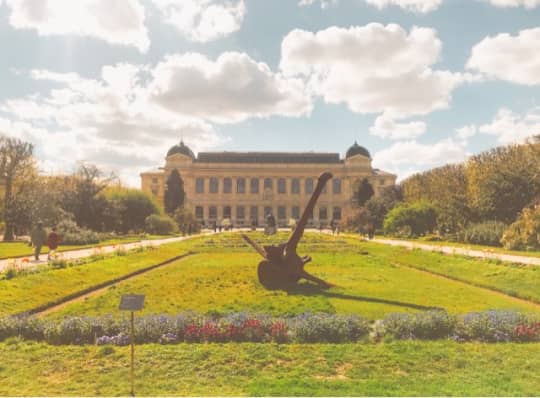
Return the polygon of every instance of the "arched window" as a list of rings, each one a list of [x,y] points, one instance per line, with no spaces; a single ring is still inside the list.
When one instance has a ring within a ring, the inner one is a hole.
[[[214,177],[211,177],[209,183],[209,192],[212,193],[218,193],[219,191],[219,182],[218,178]]]
[[[228,178],[224,178],[223,183],[223,193],[232,193],[232,179],[227,177]]]
[[[281,194],[285,194],[286,192],[286,180],[283,178],[279,178],[278,181],[278,193]]]
[[[246,186],[246,182],[245,178],[237,178],[237,193],[243,194],[244,192],[245,194]]]
[[[314,182],[312,178],[307,178],[305,181],[305,193],[308,194],[312,194],[314,189]]]
[[[257,178],[251,178],[250,183],[250,191],[252,194],[256,194],[259,193],[259,179]]]
[[[264,188],[265,190],[270,189],[268,190],[273,190],[273,182],[271,178],[265,178],[264,181]]]
[[[291,181],[291,193],[294,194],[299,194],[300,192],[300,180],[297,178],[293,178]]]
[[[341,194],[341,179],[339,178],[335,178],[332,180],[333,190],[333,194]]]
[[[196,193],[204,193],[204,178],[198,177],[200,178],[196,178]]]

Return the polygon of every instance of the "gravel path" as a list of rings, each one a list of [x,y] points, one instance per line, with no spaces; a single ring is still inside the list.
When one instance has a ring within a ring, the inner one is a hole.
[[[540,257],[534,257],[522,256],[510,254],[498,253],[486,250],[470,249],[451,246],[441,246],[415,242],[401,240],[380,238],[375,238],[371,241],[378,243],[409,248],[414,249],[418,249],[435,252],[440,252],[445,254],[458,255],[486,259],[491,259],[500,260],[506,262],[540,266]]]
[[[158,246],[169,243],[178,242],[200,236],[209,235],[213,234],[213,232],[206,232],[204,233],[195,235],[151,240],[144,240],[136,242],[106,246],[68,251],[61,252],[62,258],[71,260],[88,257],[96,253],[97,249],[101,253],[106,254],[114,252],[119,247],[121,247],[128,251],[137,247]],[[24,263],[22,258],[17,258],[17,265],[25,267],[33,267],[45,264],[47,264],[47,254],[42,254],[39,261],[33,260],[34,256],[26,256],[30,261]],[[0,260],[0,273],[4,270],[12,260]]]

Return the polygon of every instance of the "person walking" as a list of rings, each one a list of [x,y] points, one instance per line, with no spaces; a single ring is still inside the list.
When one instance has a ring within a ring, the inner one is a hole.
[[[48,258],[47,256],[48,261],[50,261],[52,256],[56,251],[59,245],[61,239],[59,235],[56,232],[56,227],[53,227],[47,238],[47,246],[49,247]]]
[[[34,247],[34,251],[35,261],[39,261],[40,252],[43,245],[47,239],[47,235],[42,223],[38,222],[35,228],[31,232],[31,243]]]

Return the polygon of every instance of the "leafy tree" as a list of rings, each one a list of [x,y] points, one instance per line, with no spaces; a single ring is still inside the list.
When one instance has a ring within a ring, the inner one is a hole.
[[[540,250],[540,204],[535,205],[524,209],[517,220],[504,232],[501,242],[506,249],[533,250]]]
[[[4,241],[14,240],[14,231],[17,220],[14,216],[13,207],[13,194],[14,186],[19,178],[25,173],[34,169],[33,152],[33,145],[15,138],[0,136],[0,181],[4,186],[4,214],[5,226]]]
[[[105,223],[102,211],[107,208],[107,199],[101,194],[115,179],[114,175],[104,178],[102,171],[93,165],[81,164],[77,171],[72,177],[72,185],[71,189],[66,189],[62,202],[62,207],[68,212],[73,214],[75,221],[80,227],[87,228],[94,230],[105,230]]]
[[[166,182],[166,189],[164,199],[165,210],[167,214],[172,215],[179,208],[184,207],[185,196],[184,187],[184,183],[178,171],[174,169],[169,176]]]
[[[366,202],[365,207],[369,214],[370,221],[374,224],[375,228],[379,229],[382,228],[385,216],[392,209],[400,202],[403,201],[403,194],[400,186],[394,186],[386,188],[381,191],[380,195],[373,197]]]
[[[367,201],[374,195],[374,190],[367,178],[364,178],[360,183],[354,195],[354,199],[356,204],[361,207],[362,206],[364,206]]]
[[[104,219],[112,216],[116,223],[112,229],[124,233],[131,231],[142,231],[145,227],[145,221],[148,216],[161,213],[159,206],[153,197],[148,194],[136,189],[118,188],[112,188],[106,191],[105,196],[109,202],[108,207],[109,214],[104,214]]]
[[[418,237],[434,231],[436,227],[437,210],[434,205],[426,202],[416,202],[412,203],[404,203],[397,206],[388,213],[384,223],[384,232],[387,234],[406,237]]]

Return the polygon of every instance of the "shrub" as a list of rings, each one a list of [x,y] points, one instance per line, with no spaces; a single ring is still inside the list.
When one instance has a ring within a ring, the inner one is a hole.
[[[154,214],[159,215],[161,211],[159,206],[155,199],[149,194],[136,189],[118,188],[109,188],[105,196],[110,201],[115,202],[115,208],[118,215],[117,220],[118,225],[113,226],[115,230],[120,231],[125,234],[131,231],[141,231],[145,229],[145,221],[147,217]]]
[[[533,207],[524,209],[518,218],[504,233],[500,242],[508,249],[529,250],[540,250],[540,204]]]
[[[401,313],[391,314],[383,319],[381,323],[381,335],[388,336],[397,339],[428,339],[426,340],[445,338],[450,337],[455,325],[455,318],[444,311],[435,310],[412,314],[406,313]]]
[[[58,223],[57,227],[57,231],[61,238],[63,244],[72,245],[79,245],[94,244],[99,242],[100,238],[99,234],[93,231],[79,227],[71,218],[66,218]]]
[[[152,234],[165,235],[175,233],[178,229],[176,224],[170,217],[166,216],[155,215],[151,215],[146,218],[145,223],[145,232]]]
[[[521,325],[525,325],[530,322],[524,314],[511,311],[487,311],[489,312],[469,313],[459,318],[456,325],[454,338],[457,340],[475,340],[487,342],[508,342],[514,340],[514,331]]]
[[[397,206],[388,213],[384,221],[384,233],[404,237],[417,237],[434,231],[436,226],[437,212],[435,206],[423,201],[419,202],[405,203]]]
[[[507,225],[501,222],[495,221],[487,221],[482,223],[472,224],[462,231],[457,234],[457,240],[461,242],[475,244],[494,246],[501,246],[500,242]]]

